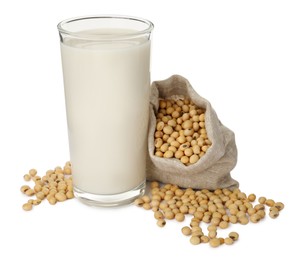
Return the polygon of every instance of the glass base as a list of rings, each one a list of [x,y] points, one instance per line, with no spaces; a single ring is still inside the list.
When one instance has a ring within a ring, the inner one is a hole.
[[[135,199],[144,194],[146,185],[146,181],[131,190],[123,193],[115,194],[107,194],[101,195],[89,193],[87,193],[81,190],[76,187],[74,187],[74,193],[75,197],[85,204],[92,206],[109,207],[119,206],[128,204],[132,203]]]

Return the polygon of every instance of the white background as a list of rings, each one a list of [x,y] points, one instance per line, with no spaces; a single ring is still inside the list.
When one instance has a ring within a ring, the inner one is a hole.
[[[0,192],[0,259],[102,259],[104,255],[106,259],[181,259],[185,257],[212,259],[218,257],[224,259],[245,259],[283,257],[289,253],[298,257],[297,241],[298,231],[297,221],[298,203],[297,195],[299,131],[298,122],[299,50],[298,28],[299,24],[299,6],[296,1],[255,0],[249,1],[186,1],[101,0],[67,1],[11,0],[0,3],[0,70],[0,117],[1,121],[0,136],[1,187]],[[164,229],[156,227],[152,212],[129,206],[114,209],[92,208],[73,200],[51,206],[44,202],[29,213],[20,208],[27,198],[20,193],[19,188],[24,183],[22,176],[33,166],[41,173],[68,160],[68,146],[58,32],[56,26],[59,21],[70,17],[93,14],[122,14],[147,18],[154,23],[152,62],[152,80],[162,80],[174,74],[180,74],[188,79],[200,95],[210,100],[222,122],[235,132],[239,153],[238,164],[231,175],[240,182],[240,188],[247,193],[253,192],[285,203],[286,207],[277,220],[273,220],[268,217],[260,223],[245,226],[237,225],[219,234],[224,237],[231,229],[239,232],[240,240],[232,246],[223,246],[215,250],[206,245],[192,246],[180,232],[182,225],[170,220]]]

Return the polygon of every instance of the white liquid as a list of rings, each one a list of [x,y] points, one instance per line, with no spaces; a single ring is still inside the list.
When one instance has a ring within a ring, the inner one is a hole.
[[[147,39],[142,38],[119,43],[105,43],[87,42],[82,40],[66,39],[61,47],[68,126],[69,135],[70,157],[72,164],[74,186],[87,193],[102,194],[115,194],[128,191],[136,187],[145,181],[145,174],[149,102],[149,92],[150,78],[149,69],[150,43]],[[117,33],[114,29],[111,33]]]

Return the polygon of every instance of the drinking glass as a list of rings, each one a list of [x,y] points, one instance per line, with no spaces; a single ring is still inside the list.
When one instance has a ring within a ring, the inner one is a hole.
[[[148,20],[133,17],[121,16],[88,16],[64,20],[58,24],[62,62],[67,119],[70,157],[72,168],[74,191],[76,197],[87,204],[99,206],[114,206],[131,203],[134,199],[144,193],[146,177],[146,164],[150,82],[150,57],[151,35],[154,25]]]

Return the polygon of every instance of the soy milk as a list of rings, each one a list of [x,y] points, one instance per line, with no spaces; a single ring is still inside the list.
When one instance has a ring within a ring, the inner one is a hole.
[[[116,194],[130,190],[144,182],[146,161],[148,119],[149,113],[149,92],[150,78],[149,73],[150,41],[142,36],[138,36],[132,39],[113,42],[103,41],[84,40],[84,35],[109,34],[123,34],[128,32],[123,30],[119,31],[110,29],[104,30],[90,31],[80,32],[80,39],[70,38],[61,43],[61,49],[69,138],[70,157],[72,164],[74,186],[84,192],[96,194]]]

